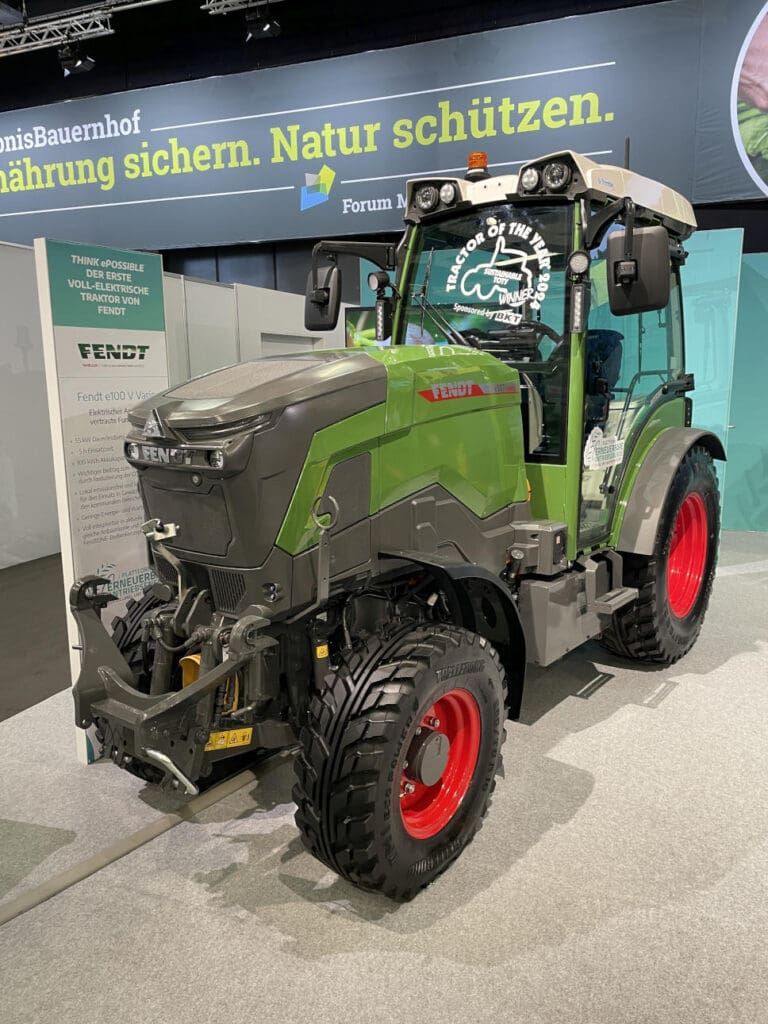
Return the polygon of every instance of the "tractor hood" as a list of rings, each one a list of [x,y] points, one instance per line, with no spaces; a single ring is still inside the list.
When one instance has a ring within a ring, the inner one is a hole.
[[[360,409],[370,407],[372,400],[382,402],[386,400],[386,369],[380,362],[359,351],[328,350],[284,356],[268,357],[230,366],[193,379],[150,398],[129,412],[129,420],[134,428],[145,429],[146,437],[154,434],[183,435],[187,429],[219,428],[224,431],[227,427],[248,429],[248,421],[314,399],[339,393],[340,418],[356,413],[356,394],[360,397]]]

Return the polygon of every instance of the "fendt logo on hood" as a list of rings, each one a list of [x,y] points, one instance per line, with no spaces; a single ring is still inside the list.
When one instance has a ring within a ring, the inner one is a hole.
[[[164,430],[160,416],[156,410],[152,410],[151,414],[147,419],[141,432],[145,438],[162,438],[164,435]]]
[[[452,382],[443,384],[436,384],[427,389],[417,392],[420,396],[431,402],[478,397],[485,397],[495,395],[514,394],[518,392],[518,386],[513,383],[486,383],[464,382]]]
[[[109,343],[78,343],[77,346],[82,360],[133,360],[144,361],[151,346],[126,343],[113,344]]]

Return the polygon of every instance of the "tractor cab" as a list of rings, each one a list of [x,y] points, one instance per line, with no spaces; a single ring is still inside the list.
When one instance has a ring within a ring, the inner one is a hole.
[[[376,297],[376,335],[370,346],[466,346],[489,354],[518,371],[521,389],[525,456],[533,516],[572,524],[569,535],[570,557],[606,540],[611,532],[618,480],[627,453],[653,416],[666,416],[662,407],[693,387],[684,370],[684,341],[678,270],[686,257],[681,243],[696,229],[692,206],[674,190],[625,169],[605,166],[567,150],[524,164],[517,175],[490,176],[484,152],[471,154],[466,178],[425,178],[408,182],[406,202],[406,233],[398,248],[372,243],[322,243],[316,248],[307,304],[308,325],[315,325],[339,297],[335,252],[356,252],[382,267],[368,278]]]

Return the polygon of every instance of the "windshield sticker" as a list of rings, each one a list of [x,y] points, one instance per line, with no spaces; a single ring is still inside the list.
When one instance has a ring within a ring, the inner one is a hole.
[[[419,391],[419,395],[428,401],[434,402],[475,397],[510,394],[515,394],[519,392],[518,386],[513,383],[486,383],[464,382],[452,382],[444,384],[436,384],[427,389]]]
[[[587,470],[603,469],[623,463],[625,440],[612,436],[606,437],[600,427],[595,427],[588,436],[584,451],[584,465]]]
[[[512,324],[520,323],[524,317],[523,308],[527,311],[540,309],[549,288],[552,255],[545,241],[532,225],[514,221],[509,223],[491,222],[469,239],[458,253],[447,277],[446,290],[447,294],[456,293],[455,312],[470,312],[495,320]],[[494,301],[507,310],[478,309],[460,304],[460,297],[486,303]],[[472,259],[473,254],[489,242],[495,242],[491,253],[479,252],[489,257],[479,263]]]

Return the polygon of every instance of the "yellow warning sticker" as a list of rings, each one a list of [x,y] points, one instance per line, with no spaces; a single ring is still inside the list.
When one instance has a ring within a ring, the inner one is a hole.
[[[316,659],[326,659],[329,655],[329,648],[327,644],[323,644],[316,647]]]
[[[206,752],[247,745],[251,743],[252,738],[253,728],[248,728],[211,733],[208,741],[204,749]]]

